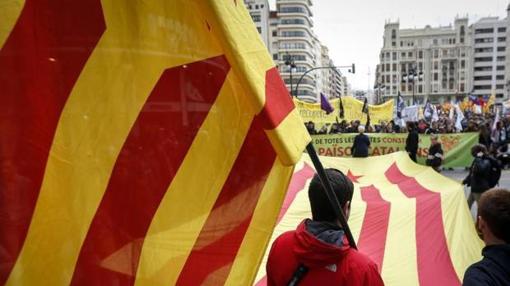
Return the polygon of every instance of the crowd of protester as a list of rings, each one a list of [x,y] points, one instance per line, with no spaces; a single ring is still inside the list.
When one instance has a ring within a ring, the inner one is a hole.
[[[487,128],[490,132],[495,117],[494,113],[478,114],[467,113],[465,117],[461,122],[461,130],[455,126],[455,121],[445,114],[441,114],[436,122],[434,121],[422,119],[413,123],[416,125],[418,133],[423,134],[444,134],[462,132],[478,132],[483,131]],[[349,121],[343,120],[332,124],[327,123],[319,127],[314,122],[310,121],[306,122],[305,126],[310,134],[315,135],[350,133],[358,133],[358,126],[367,125],[359,120]],[[378,124],[371,124],[365,127],[366,133],[406,133],[409,131],[407,126],[402,126],[393,120],[386,122],[381,122]],[[510,120],[504,118],[501,124],[506,127],[510,127]]]

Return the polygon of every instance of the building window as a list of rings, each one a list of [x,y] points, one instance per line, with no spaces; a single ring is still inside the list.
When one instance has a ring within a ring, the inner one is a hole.
[[[275,37],[277,36],[277,31],[275,30],[273,31],[272,32],[272,36]]]
[[[438,39],[433,39],[433,45],[437,45],[438,43]]]
[[[381,66],[382,72],[385,72],[385,66],[383,63]]]
[[[505,61],[505,56],[498,56],[497,59],[497,61]]]
[[[475,43],[493,43],[494,39],[492,38],[477,38],[479,39],[475,39]]]
[[[504,87],[504,85],[496,85],[496,89],[503,89]]]
[[[389,73],[390,69],[390,64],[388,64],[390,63],[386,64],[386,71],[388,71]]]
[[[392,60],[396,61],[397,59],[397,54],[398,53],[394,52],[392,54]]]
[[[506,47],[502,46],[504,47],[498,47],[497,50],[499,52],[506,51]]]
[[[505,70],[505,66],[497,66],[497,70],[500,71]]]
[[[273,60],[278,60],[278,54],[273,54]]]
[[[488,75],[490,76],[475,76],[474,79],[476,81],[491,80],[492,80],[492,76]]]
[[[477,62],[489,62],[493,60],[493,58],[491,57],[476,57],[474,61]]]
[[[253,21],[256,22],[260,22],[261,20],[261,16],[259,15],[251,15]]]
[[[465,60],[461,60],[461,68],[464,69],[465,67]]]
[[[257,30],[260,35],[262,31],[261,32],[261,27],[257,27]]]
[[[423,87],[424,86],[420,85],[418,87],[418,93],[423,93]]]
[[[418,55],[419,59],[422,59],[423,57],[423,51],[419,51]]]
[[[404,52],[401,53],[401,58],[405,58],[406,57],[406,53]]]
[[[403,47],[403,41],[400,41],[400,47]]]
[[[498,30],[498,32],[503,33],[507,32],[506,31],[506,27],[499,27]]]
[[[506,42],[506,37],[498,37],[498,42]]]
[[[434,63],[434,70],[437,70],[438,68],[438,63],[436,60]]]
[[[398,64],[394,63],[393,62],[392,71],[396,72],[397,70],[397,65]]]
[[[413,52],[408,52],[408,57],[412,58],[413,56]]]
[[[434,58],[438,58],[439,56],[439,50],[434,50]]]
[[[437,72],[433,74],[433,79],[434,81],[438,81],[438,73]]]
[[[465,85],[466,84],[462,83],[460,85],[460,92],[464,92],[465,90]]]
[[[496,78],[498,80],[504,80],[505,76],[503,75],[497,75]]]
[[[394,39],[396,39],[396,30],[394,29],[393,28],[391,38]]]
[[[405,73],[406,71],[406,64],[401,64],[401,72]]]
[[[386,75],[386,82],[389,83],[390,81],[390,75]]]
[[[493,33],[494,31],[494,29],[492,28],[486,28],[484,29],[477,29],[475,30],[475,34],[480,34]]]
[[[424,63],[420,62],[418,64],[418,70],[421,71],[423,70],[423,64]]]
[[[396,47],[396,42],[392,42],[392,47]]]

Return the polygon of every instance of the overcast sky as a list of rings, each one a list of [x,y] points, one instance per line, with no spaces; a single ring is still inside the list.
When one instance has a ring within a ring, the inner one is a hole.
[[[348,1],[330,0],[312,0],[314,5],[311,10],[315,13],[313,18],[315,25],[314,29],[319,38],[330,49],[330,56],[337,65],[345,65],[356,64],[356,75],[348,75],[349,81],[354,89],[362,89],[373,88],[374,82],[374,72],[378,59],[379,52],[382,46],[382,40],[385,20],[400,21],[400,28],[424,27],[425,25],[438,26],[446,26],[452,23],[457,15],[462,16],[469,16],[471,23],[482,17],[493,16],[506,17],[506,7],[510,1],[496,0],[427,0],[423,1],[411,0],[352,0]],[[275,10],[275,0],[269,0],[271,6]]]

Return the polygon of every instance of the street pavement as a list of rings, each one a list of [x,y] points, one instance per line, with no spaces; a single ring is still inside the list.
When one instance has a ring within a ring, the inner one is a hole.
[[[467,176],[468,172],[467,170],[461,169],[456,169],[452,170],[445,170],[440,174],[444,175],[461,183],[463,179]],[[503,169],[501,178],[499,183],[499,187],[504,188],[510,190],[510,170],[504,170]],[[472,207],[471,212],[473,219],[476,217],[476,201]],[[464,189],[466,198],[467,198],[470,192],[469,188],[465,187]]]

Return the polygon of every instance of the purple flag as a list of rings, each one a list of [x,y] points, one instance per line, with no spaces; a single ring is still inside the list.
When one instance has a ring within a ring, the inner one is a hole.
[[[334,109],[329,102],[329,101],[326,96],[322,93],[320,93],[321,99],[321,109],[323,110],[328,114],[332,113],[334,110]]]

